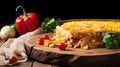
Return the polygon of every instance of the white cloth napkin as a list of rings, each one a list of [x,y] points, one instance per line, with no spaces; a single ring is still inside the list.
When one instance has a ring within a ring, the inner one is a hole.
[[[28,57],[27,57],[25,48],[24,47],[25,40],[31,37],[32,36],[45,32],[40,28],[36,29],[35,31],[26,33],[26,34],[20,36],[20,37],[13,39],[8,39],[7,42],[4,43],[0,48],[0,66],[3,65],[13,65],[9,63],[10,59],[5,60],[7,59],[5,58],[10,58],[11,56],[15,56],[17,58],[17,62],[15,63],[23,62],[27,61]],[[8,42],[13,42],[11,44]]]

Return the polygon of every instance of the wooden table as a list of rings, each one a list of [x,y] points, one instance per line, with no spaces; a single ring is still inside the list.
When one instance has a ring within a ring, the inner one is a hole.
[[[62,67],[64,66],[59,66],[48,64],[41,63],[32,59],[29,58],[29,60],[25,62],[14,64],[16,65],[8,66],[0,66],[1,67]],[[102,67],[120,67],[120,66],[110,66],[105,65],[105,66]]]
[[[6,65],[8,66],[0,66],[1,67],[62,67],[60,66],[53,65],[41,63],[32,59],[30,59],[26,62],[18,63],[11,66]]]

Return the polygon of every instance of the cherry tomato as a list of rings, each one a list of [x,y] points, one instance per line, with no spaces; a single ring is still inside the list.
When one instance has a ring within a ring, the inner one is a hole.
[[[11,64],[18,62],[17,61],[17,60],[16,56],[11,56],[9,62]]]
[[[46,34],[45,33],[42,37],[41,36],[37,42],[37,44],[42,45],[44,45],[44,40],[49,40],[49,36]]]
[[[45,40],[49,40],[49,36],[46,34],[41,37]]]
[[[41,38],[39,38],[38,43],[39,45],[43,45],[44,44],[44,40],[41,36]]]
[[[65,50],[65,49],[67,46],[65,43],[61,42],[60,41],[59,48],[61,50]]]

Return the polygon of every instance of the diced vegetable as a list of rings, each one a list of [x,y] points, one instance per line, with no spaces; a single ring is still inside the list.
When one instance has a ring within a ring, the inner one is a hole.
[[[86,45],[81,48],[84,50],[88,50],[88,45]]]
[[[49,45],[50,40],[44,40],[44,46],[46,47],[50,46]]]
[[[67,47],[69,48],[73,48],[71,47],[73,46],[68,44]]]
[[[49,36],[46,34],[44,35],[37,40],[37,44],[41,45],[45,45],[49,43]]]
[[[42,45],[44,44],[44,39],[42,37],[38,39],[37,44]]]
[[[49,40],[49,36],[46,34],[41,37],[45,40]]]
[[[49,44],[49,47],[53,48],[54,46],[55,48],[55,44]]]
[[[60,43],[58,48],[61,50],[65,50],[67,46],[65,43],[61,42]]]

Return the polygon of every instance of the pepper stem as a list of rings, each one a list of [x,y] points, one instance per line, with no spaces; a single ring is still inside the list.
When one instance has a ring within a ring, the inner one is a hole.
[[[23,12],[23,18],[27,17],[27,14],[25,8],[22,6],[18,6],[16,9],[17,12],[19,8],[22,8]]]

